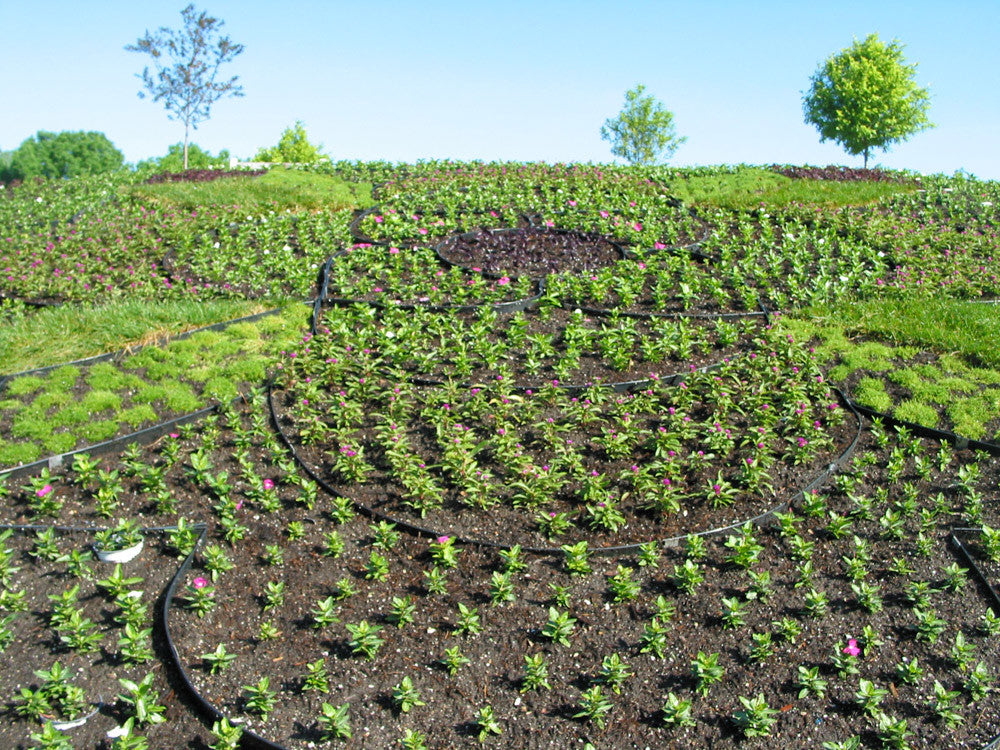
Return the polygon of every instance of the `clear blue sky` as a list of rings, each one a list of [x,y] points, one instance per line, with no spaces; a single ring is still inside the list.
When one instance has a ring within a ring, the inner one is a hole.
[[[282,130],[298,119],[333,158],[409,161],[434,158],[613,162],[599,129],[622,108],[625,91],[640,82],[674,114],[677,132],[689,138],[670,162],[677,165],[794,163],[862,165],[833,143],[820,144],[817,131],[803,122],[801,96],[822,60],[872,32],[903,43],[906,60],[918,64],[917,82],[931,90],[930,118],[937,126],[872,158],[883,166],[949,174],[961,168],[982,178],[1000,179],[1000,44],[1000,0],[809,2],[798,0],[695,0],[660,2],[534,0],[410,2],[208,0],[194,4],[225,21],[224,31],[247,48],[227,69],[244,85],[246,97],[219,101],[192,139],[213,152],[226,148],[242,158],[276,142]],[[39,130],[102,130],[131,162],[163,153],[184,134],[161,106],[137,97],[145,56],[123,50],[150,29],[180,27],[184,0],[36,0],[0,0],[3,51],[0,60],[0,149],[11,149]]]

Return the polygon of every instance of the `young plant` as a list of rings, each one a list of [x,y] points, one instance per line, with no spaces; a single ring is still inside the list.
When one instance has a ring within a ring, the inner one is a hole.
[[[502,734],[502,728],[496,719],[493,710],[491,706],[487,705],[479,709],[476,722],[479,729],[477,737],[478,741],[482,744],[492,734],[498,735]]]
[[[462,666],[469,664],[470,660],[461,653],[459,645],[445,649],[445,656],[441,659],[441,663],[448,672],[450,676],[454,676]]]
[[[166,719],[164,715],[165,707],[156,703],[159,699],[159,692],[153,687],[154,673],[148,673],[139,683],[126,679],[118,679],[123,688],[128,692],[117,697],[127,704],[131,705],[137,722],[141,725],[163,723]]]
[[[542,635],[557,643],[566,647],[570,647],[570,638],[575,628],[576,618],[571,617],[568,612],[561,612],[550,606],[548,614],[548,619],[542,630]]]
[[[755,698],[749,699],[743,696],[737,696],[744,709],[737,712],[733,717],[736,724],[743,732],[744,736],[748,738],[754,737],[769,736],[772,726],[777,722],[778,711],[769,707],[763,694],[758,694]]]
[[[719,664],[719,653],[706,654],[700,650],[691,664],[692,673],[696,681],[695,690],[704,697],[709,693],[712,685],[721,681],[725,673],[725,669]]]
[[[262,721],[266,721],[275,706],[277,693],[269,689],[269,678],[265,676],[260,679],[255,685],[246,685],[242,687],[246,694],[245,705],[247,710],[260,716]]]
[[[621,687],[627,678],[633,675],[629,670],[629,665],[622,660],[617,653],[613,653],[603,659],[598,679],[604,684],[608,686],[616,695],[621,693]]]
[[[384,642],[378,635],[381,627],[377,625],[372,625],[363,620],[357,624],[345,624],[351,637],[348,642],[353,654],[359,654],[370,660],[374,659]]]
[[[388,616],[388,620],[400,629],[413,622],[416,606],[413,597],[408,595],[404,597],[393,597],[391,607],[391,611]]]
[[[209,674],[216,674],[223,671],[235,661],[237,655],[227,652],[224,644],[220,643],[213,652],[202,654],[201,658],[209,664]]]
[[[604,695],[600,685],[595,685],[582,692],[578,706],[581,710],[575,714],[573,718],[584,718],[596,724],[600,730],[605,728],[607,714],[614,708],[614,704],[608,697]]]
[[[321,713],[318,719],[324,741],[329,742],[333,740],[344,740],[353,738],[349,714],[349,704],[346,703],[336,707],[324,701],[321,706]]]
[[[427,705],[420,698],[420,693],[414,686],[409,676],[404,676],[398,684],[393,688],[392,699],[398,710],[403,713],[408,713],[413,707]]]
[[[459,614],[458,621],[455,626],[455,633],[465,635],[475,635],[483,630],[477,607],[471,607],[459,602],[458,604]]]
[[[825,697],[828,682],[819,676],[819,666],[807,667],[800,665],[797,667],[798,673],[798,680],[797,685],[801,688],[797,696],[801,699],[808,697],[806,696],[812,695],[820,699]]]
[[[303,679],[303,683],[302,690],[322,693],[326,693],[330,691],[329,678],[329,674],[326,667],[324,659],[322,657],[314,662],[306,663],[307,673]]]
[[[684,727],[693,727],[698,724],[693,714],[693,705],[691,700],[678,698],[673,692],[669,692],[662,708],[663,716],[663,720],[666,725],[677,728]]]

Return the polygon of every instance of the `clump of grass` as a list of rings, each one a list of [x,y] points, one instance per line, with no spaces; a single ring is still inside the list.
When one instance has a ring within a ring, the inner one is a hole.
[[[272,167],[266,174],[252,178],[238,177],[221,179],[208,182],[169,182],[132,186],[130,195],[152,202],[190,209],[211,205],[238,205],[248,210],[308,210],[329,209],[334,210],[364,207],[373,204],[371,183],[351,183],[333,175]]]
[[[798,204],[810,204],[823,207],[835,207],[867,204],[901,193],[913,192],[917,186],[890,182],[841,182],[825,180],[792,179],[766,169],[751,167],[742,167],[730,173],[692,176],[673,180],[669,184],[670,191],[687,203],[708,205],[735,210],[753,209],[763,206],[775,208]]]
[[[930,427],[937,427],[939,420],[939,412],[934,407],[915,399],[907,399],[897,406],[893,413],[896,418],[916,423]]]
[[[103,353],[157,342],[191,329],[256,313],[274,307],[278,303],[224,300],[184,300],[158,301],[133,299],[92,306],[70,305],[48,308],[0,327],[0,372],[11,373],[49,365],[55,362],[76,360]],[[41,388],[41,382],[21,380],[16,387],[20,389]],[[23,395],[32,391],[26,390],[12,395]]]

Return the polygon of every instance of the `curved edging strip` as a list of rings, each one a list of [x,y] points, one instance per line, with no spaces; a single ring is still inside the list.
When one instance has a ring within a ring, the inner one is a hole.
[[[303,460],[280,424],[275,408],[272,388],[269,382],[267,392],[267,400],[272,422],[281,440],[295,460],[316,483],[331,495],[348,499],[365,515],[378,520],[387,521],[412,534],[432,538],[442,536],[443,532],[417,525],[374,509],[338,492],[322,476]],[[812,491],[824,482],[851,457],[860,439],[862,431],[861,415],[837,388],[837,394],[856,419],[856,432],[851,442],[837,458],[805,487],[795,493],[795,497]],[[791,506],[792,500],[786,500],[757,516],[724,526],[653,541],[664,547],[678,546],[689,534],[706,537],[734,530],[748,523],[759,525],[778,512],[782,512]],[[626,544],[588,549],[589,554],[603,556],[639,552],[641,543]],[[509,549],[511,545],[455,535],[450,535],[457,543],[495,549]],[[561,547],[521,547],[525,553],[552,556],[564,554]]]
[[[959,533],[966,532],[970,533],[977,532],[982,533],[982,528],[952,527],[949,533],[949,541],[957,553],[971,569],[980,586],[987,594],[990,606],[995,614],[1000,615],[1000,590],[991,584],[959,537]],[[985,744],[980,750],[997,750],[1000,746],[1000,733]]]
[[[959,537],[959,532],[982,533],[982,529],[974,527],[952,527],[949,534],[949,541],[972,570],[975,576],[983,588],[988,594],[992,608],[996,614],[1000,615],[1000,592],[991,584]]]
[[[418,303],[388,303],[371,300],[331,297],[321,300],[333,306],[347,306],[357,304],[367,305],[379,309],[394,309],[415,310],[420,309],[438,312],[458,311],[456,312],[474,311],[482,307],[490,306],[498,313],[512,313],[528,309],[539,302],[545,294],[545,277],[540,277],[537,282],[538,292],[530,297],[505,302],[491,303],[479,303],[466,305],[448,304],[441,305]]]
[[[857,403],[845,395],[844,398],[851,407],[857,411],[872,419],[878,419],[886,424],[904,427],[918,435],[936,440],[953,444],[958,449],[970,449],[978,451],[984,451],[994,456],[1000,456],[1000,444],[967,438],[950,431],[939,429],[897,418],[891,415]]]
[[[191,682],[182,664],[176,647],[170,634],[169,613],[177,587],[182,577],[191,567],[194,557],[207,535],[207,523],[193,523],[189,529],[197,532],[198,536],[191,551],[182,562],[170,580],[161,600],[157,604],[159,611],[158,623],[176,672],[189,695],[202,712],[216,720],[221,720],[225,716],[201,695]],[[0,524],[0,529],[10,529],[26,531],[52,529],[61,533],[83,533],[103,530],[107,527],[91,527],[32,525],[16,525]],[[286,750],[284,746],[273,743],[244,728],[242,747],[250,746],[270,750]],[[175,526],[149,527],[139,530],[143,533],[176,531],[176,525]]]
[[[685,318],[714,320],[739,319],[754,317],[763,317],[768,325],[771,321],[771,312],[760,303],[760,311],[717,313],[677,312],[633,312],[617,310],[613,308],[595,308],[577,305],[569,301],[562,301],[561,306],[565,309],[578,309],[587,314],[601,316],[608,316],[614,314],[630,318],[648,318],[687,319]]]
[[[201,710],[215,721],[227,718],[221,711],[205,699],[192,683],[183,665],[170,633],[169,614],[178,584],[186,572],[190,569],[197,551],[207,535],[207,524],[192,524],[192,529],[199,531],[199,536],[192,551],[184,560],[170,581],[164,594],[160,615],[159,623],[175,670],[187,692]],[[286,750],[283,745],[272,743],[248,729],[243,728],[241,747],[263,748],[267,750]]]

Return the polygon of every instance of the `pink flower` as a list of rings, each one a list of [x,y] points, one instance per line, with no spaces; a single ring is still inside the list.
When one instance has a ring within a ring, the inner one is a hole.
[[[843,653],[844,653],[850,656],[857,657],[861,652],[860,648],[857,645],[856,639],[851,638],[853,639],[849,639],[847,646],[843,648]]]
[[[268,491],[274,489],[275,485],[273,480],[269,478],[265,478],[263,481],[263,489]]]
[[[440,536],[435,540],[439,544],[446,544],[450,541],[450,537],[448,536]]]
[[[510,283],[510,278],[506,276],[500,278],[497,282],[498,285],[502,286],[506,285]]]
[[[207,586],[208,582],[206,578],[202,577],[197,577],[193,580],[192,584],[195,589],[201,589]]]
[[[46,484],[40,489],[36,493],[36,497],[42,498],[46,496],[53,491],[53,487],[50,484]]]
[[[173,439],[175,439],[179,438],[179,433],[169,433],[169,437]]]

